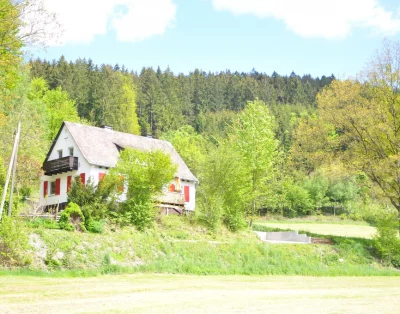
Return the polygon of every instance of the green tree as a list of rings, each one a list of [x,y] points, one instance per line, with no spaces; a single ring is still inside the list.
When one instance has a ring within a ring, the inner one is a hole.
[[[249,203],[249,197],[248,190],[243,179],[247,174],[238,155],[232,148],[231,143],[226,139],[219,141],[215,147],[210,147],[206,158],[201,166],[201,170],[199,174],[199,179],[201,183],[197,191],[198,197],[197,201],[198,205],[197,214],[210,228],[216,229],[222,220],[230,230],[237,231],[245,226],[246,209]]]
[[[188,166],[191,171],[196,174],[199,172],[201,166],[204,162],[206,158],[207,150],[207,142],[202,135],[196,133],[193,127],[189,125],[185,125],[175,131],[170,131],[162,135],[162,139],[169,141],[178,152],[182,158]]]
[[[15,85],[18,78],[17,73],[21,60],[21,49],[24,43],[18,35],[19,29],[21,25],[21,21],[19,17],[20,12],[18,6],[16,6],[14,2],[10,0],[0,0],[0,38],[2,39],[0,43],[0,89],[3,93],[5,89],[11,88]]]
[[[321,119],[332,124],[341,138],[345,148],[347,165],[349,169],[355,169],[363,171],[379,187],[382,196],[388,199],[400,214],[400,127],[400,96],[399,92],[400,82],[400,43],[385,42],[383,48],[375,57],[363,74],[365,79],[363,83],[352,81],[334,81],[319,94],[317,98]]]
[[[305,179],[304,188],[307,190],[310,197],[310,200],[313,206],[314,210],[318,210],[327,204],[329,200],[327,193],[329,187],[329,183],[328,179],[321,174],[317,173]]]
[[[233,124],[229,133],[229,139],[233,150],[237,152],[237,156],[244,169],[243,185],[246,189],[251,205],[248,213],[250,217],[250,225],[251,225],[258,206],[262,205],[262,201],[268,194],[268,182],[274,175],[276,160],[279,156],[278,148],[279,144],[275,137],[274,130],[274,117],[270,114],[268,109],[264,103],[258,99],[253,102],[248,102],[244,110],[238,115],[238,119]]]
[[[153,222],[154,214],[154,205],[164,186],[172,180],[177,170],[177,165],[173,164],[169,155],[160,150],[148,151],[144,151],[128,148],[121,152],[120,158],[116,167],[111,170],[110,175],[124,178],[127,183],[127,200],[123,205],[123,216],[128,222],[133,224],[139,229],[143,229]]]
[[[49,90],[44,93],[42,100],[46,105],[47,111],[47,117],[48,139],[50,140],[54,139],[63,121],[78,122],[80,121],[75,103],[69,96],[68,94],[59,87],[55,90]]]

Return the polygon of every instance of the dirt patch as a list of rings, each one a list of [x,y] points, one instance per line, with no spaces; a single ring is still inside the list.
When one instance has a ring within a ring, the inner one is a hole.
[[[332,245],[335,243],[331,240],[333,239],[321,238],[316,238],[312,237],[311,239],[311,243],[314,244],[323,244]]]

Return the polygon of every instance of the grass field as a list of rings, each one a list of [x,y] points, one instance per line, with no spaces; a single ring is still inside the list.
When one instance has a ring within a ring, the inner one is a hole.
[[[375,234],[376,230],[374,227],[364,224],[350,224],[347,222],[342,224],[338,223],[329,223],[307,222],[270,221],[266,220],[257,220],[254,224],[268,226],[268,227],[284,229],[301,230],[307,231],[318,234],[351,237],[367,238],[370,239]]]
[[[173,275],[137,274],[120,276],[103,276],[88,278],[58,278],[11,276],[0,276],[0,313],[152,313],[301,313],[396,313],[400,307],[400,277],[306,277],[284,276],[195,276]]]

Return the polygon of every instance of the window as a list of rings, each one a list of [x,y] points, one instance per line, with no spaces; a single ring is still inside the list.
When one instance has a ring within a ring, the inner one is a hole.
[[[58,150],[58,158],[62,158],[63,156],[63,154],[62,149],[60,150]]]
[[[55,195],[56,193],[56,183],[57,182],[53,181],[48,183],[51,183],[49,184],[50,188],[49,191],[49,195]]]
[[[60,186],[61,180],[62,179],[58,178],[54,181],[49,182],[49,195],[51,196],[56,195],[60,195]]]
[[[73,156],[74,152],[74,148],[73,147],[69,147],[69,156]]]

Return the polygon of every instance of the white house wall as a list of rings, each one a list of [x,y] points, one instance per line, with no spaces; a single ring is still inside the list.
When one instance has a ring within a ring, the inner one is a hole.
[[[185,210],[194,211],[195,209],[195,205],[196,189],[196,185],[194,182],[184,181],[182,179],[181,187],[182,185],[182,191],[185,191],[184,190],[184,186],[189,186],[189,202],[185,202]],[[185,192],[181,192],[183,193]]]
[[[54,160],[59,158],[58,151],[62,149],[63,151],[63,157],[69,156],[69,148],[73,146],[74,150],[73,156],[78,158],[78,170],[71,171],[53,175],[49,176],[43,175],[45,176],[40,177],[40,206],[55,205],[62,203],[67,202],[67,177],[70,176],[75,177],[79,177],[81,173],[85,173],[86,181],[87,181],[91,173],[92,167],[86,160],[81,153],[74,140],[66,127],[64,126],[49,156],[48,161]],[[48,192],[50,192],[50,182],[57,180],[55,179],[60,178],[60,195],[52,195],[48,194],[48,196],[44,197],[44,182],[49,181]]]

